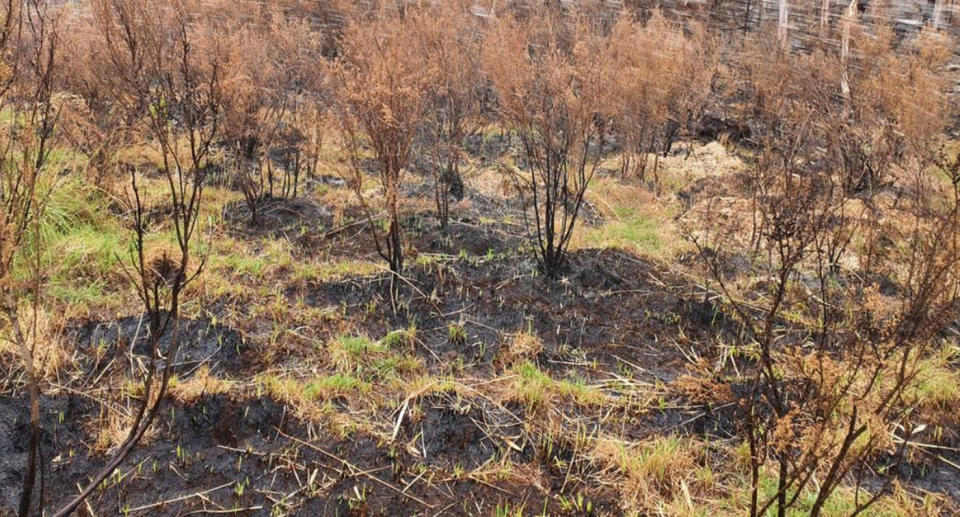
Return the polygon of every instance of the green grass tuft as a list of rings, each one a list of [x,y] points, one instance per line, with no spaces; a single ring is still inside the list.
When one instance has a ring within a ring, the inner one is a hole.
[[[368,391],[371,387],[369,383],[353,376],[337,373],[332,375],[319,378],[307,384],[304,389],[304,394],[311,399],[324,399],[324,400],[338,396],[344,396],[353,393]]]

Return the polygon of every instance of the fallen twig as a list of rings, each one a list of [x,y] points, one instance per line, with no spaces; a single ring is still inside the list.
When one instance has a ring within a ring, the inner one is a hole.
[[[160,501],[153,503],[132,508],[127,511],[130,513],[141,511],[159,507],[169,504],[183,501],[202,496],[235,484],[235,480],[230,482],[205,490],[184,495],[174,498]]]
[[[275,428],[278,434],[284,437],[318,452],[342,464],[358,475],[363,476],[387,488],[404,497],[412,500],[430,509],[434,509],[432,505],[410,494],[375,476],[367,471],[362,470],[351,463],[317,446],[304,441],[300,439],[286,434],[278,428]]]

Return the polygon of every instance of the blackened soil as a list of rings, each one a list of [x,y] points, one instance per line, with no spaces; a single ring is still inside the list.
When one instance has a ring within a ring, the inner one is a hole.
[[[408,441],[422,456],[425,463],[442,467],[449,471],[458,468],[470,471],[506,456],[520,462],[529,461],[530,447],[525,446],[523,434],[523,409],[502,407],[487,403],[480,399],[466,400],[451,396],[435,395],[419,400],[420,415],[415,422],[408,419],[404,422],[402,438]]]
[[[423,360],[446,363],[458,360],[468,364],[491,366],[501,347],[517,332],[534,332],[544,346],[543,365],[548,368],[550,360],[567,361],[572,351],[586,354],[585,359],[616,368],[622,358],[649,371],[674,371],[682,358],[675,347],[658,346],[658,338],[668,327],[670,335],[693,314],[697,316],[685,331],[691,338],[716,335],[729,322],[704,305],[702,294],[677,290],[659,278],[665,276],[657,267],[618,250],[582,250],[571,253],[561,278],[551,279],[540,273],[534,252],[522,240],[499,229],[476,225],[454,225],[445,233],[437,232],[416,240],[416,250],[448,258],[409,261],[402,280],[388,276],[353,278],[306,285],[286,294],[315,306],[341,306],[369,336],[378,337],[390,331],[415,325],[427,350]],[[448,330],[452,324],[464,327],[465,339],[453,341]],[[399,294],[391,298],[391,284]]]
[[[602,467],[580,458],[575,436],[541,436],[524,428],[529,419],[521,405],[435,394],[412,400],[394,441],[361,432],[341,437],[299,421],[286,406],[266,396],[207,395],[189,404],[166,401],[151,435],[89,501],[95,514],[180,515],[201,511],[266,516],[276,507],[291,515],[490,515],[499,500],[526,507],[527,513],[566,514],[555,498],[544,500],[546,491],[574,493],[571,480]],[[402,280],[386,275],[288,286],[286,296],[316,306],[342,307],[351,329],[377,338],[393,330],[416,325],[418,342],[415,348],[432,373],[461,361],[481,379],[502,367],[495,359],[516,332],[534,332],[545,349],[531,359],[556,378],[575,375],[605,379],[625,368],[639,381],[668,384],[677,379],[689,361],[680,348],[708,357],[717,355],[710,347],[718,335],[741,333],[741,328],[704,294],[655,265],[616,250],[583,250],[572,253],[560,279],[545,279],[526,240],[501,223],[488,225],[461,219],[442,231],[426,228],[410,232],[412,253]],[[101,407],[91,398],[59,396],[43,399],[44,508],[53,510],[108,459],[108,453],[92,451]],[[682,434],[729,439],[743,422],[734,404],[673,395],[665,409],[627,407],[615,431],[625,439],[641,439],[655,435]],[[207,320],[184,320],[177,372],[184,379],[199,364],[207,364],[219,377],[238,377],[259,372],[238,331]],[[130,350],[141,356],[147,353],[146,328],[136,316],[113,321],[77,321],[68,326],[67,335],[83,353],[85,370],[94,372],[111,364],[128,365]],[[0,398],[0,516],[15,510],[26,459],[27,403],[22,398]],[[913,486],[957,497],[957,472],[933,455],[897,474]],[[454,475],[506,460],[537,474],[522,482]],[[617,515],[619,510],[616,488],[583,485],[598,514]],[[549,409],[592,426],[599,418],[560,399]],[[304,221],[300,215],[263,228],[286,228]],[[450,325],[462,325],[466,339],[451,339]],[[960,463],[954,452],[933,451],[949,461]],[[162,337],[161,350],[169,348],[169,336]],[[332,411],[350,411],[346,404]]]
[[[17,509],[26,471],[30,432],[29,417],[29,403],[25,397],[0,397],[0,515],[6,515]],[[42,490],[46,493],[51,493],[51,485],[56,485],[55,467],[51,467],[55,457],[61,457],[71,444],[77,444],[85,437],[78,415],[90,416],[95,404],[86,399],[78,397],[45,398],[41,400],[40,413],[43,432],[40,444],[41,465],[42,471],[38,471],[36,494]],[[86,462],[78,459],[76,468],[85,468]]]
[[[252,220],[251,209],[247,202],[242,200],[229,204],[224,210],[225,219],[232,222],[239,233],[244,235],[285,237],[295,237],[304,232],[331,226],[333,218],[327,209],[315,201],[305,198],[267,197],[256,202],[256,221]]]
[[[247,347],[242,337],[237,331],[206,319],[181,319],[179,338],[180,344],[174,371],[181,375],[190,372],[200,365],[207,365],[211,370],[223,376],[237,375],[244,368],[244,353]],[[93,370],[106,366],[112,359],[128,354],[131,347],[135,355],[145,357],[149,355],[150,340],[146,317],[129,316],[113,321],[92,321],[68,326],[67,334],[91,364]],[[160,339],[160,349],[165,355],[170,348],[172,332],[168,329]]]
[[[504,482],[449,479],[422,480],[422,458],[408,450],[362,436],[337,438],[325,433],[316,436],[272,399],[235,400],[226,395],[213,395],[187,405],[170,403],[159,413],[155,435],[140,445],[124,464],[123,469],[95,491],[79,514],[86,515],[89,508],[98,515],[182,515],[194,512],[234,512],[240,515],[270,515],[274,507],[295,515],[406,515],[469,514],[506,494],[560,512],[551,499],[544,506],[543,497],[533,486],[512,486]],[[46,458],[49,466],[44,473],[44,508],[49,510],[65,503],[80,485],[108,459],[108,454],[90,452],[86,446],[91,440],[80,424],[96,414],[95,404],[67,398],[52,398],[44,401],[44,452],[57,451],[57,458]],[[25,457],[26,415],[24,399],[0,398],[0,452],[4,453],[0,461],[0,514],[9,514],[16,508]],[[451,448],[428,453],[441,463],[468,456],[474,463],[488,460],[493,450],[478,428],[471,428],[464,419],[477,413],[429,408],[421,426],[430,433],[428,443]]]

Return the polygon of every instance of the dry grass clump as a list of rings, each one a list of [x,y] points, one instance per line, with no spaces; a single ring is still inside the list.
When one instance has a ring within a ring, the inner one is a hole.
[[[693,143],[679,153],[661,158],[659,162],[660,170],[659,174],[662,182],[666,184],[681,188],[693,182],[704,179],[729,176],[741,172],[745,165],[743,158],[731,149],[732,147],[725,147],[720,141],[713,141],[705,144]]]
[[[176,380],[171,380],[170,393],[172,397],[185,404],[191,404],[206,396],[221,394],[231,392],[235,387],[235,383],[229,380],[217,378],[208,365],[205,364],[198,367],[189,379],[184,381]]]
[[[644,186],[603,178],[594,179],[588,194],[588,199],[602,219],[599,223],[589,226],[581,226],[574,234],[570,242],[571,249],[596,249],[617,248],[647,257],[668,258],[689,246],[681,237],[673,220],[679,207],[673,200],[661,198]]]
[[[935,411],[942,411],[955,407],[960,400],[960,372],[956,365],[958,351],[955,347],[943,349],[940,353],[922,361],[917,367],[918,371],[915,385],[907,396],[915,401],[921,407],[928,408]]]
[[[510,336],[509,340],[504,343],[499,350],[497,356],[496,361],[502,368],[508,368],[522,361],[535,361],[537,357],[544,349],[539,337],[529,332],[518,332]]]
[[[51,314],[43,308],[32,305],[26,305],[17,312],[24,323],[22,338],[32,352],[35,376],[45,383],[58,381],[64,368],[69,367],[75,359],[70,349],[65,346],[62,334],[63,323],[61,315]],[[16,337],[10,334],[14,329],[5,321],[0,336],[0,355],[13,360],[14,364],[19,361],[21,352]]]
[[[585,456],[615,471],[618,475],[617,486],[622,498],[621,508],[627,512],[640,514],[650,512],[667,515],[678,515],[694,511],[697,506],[696,502],[717,489],[717,481],[712,473],[708,449],[705,445],[687,438],[663,436],[636,443],[626,443],[610,438],[599,437]]]

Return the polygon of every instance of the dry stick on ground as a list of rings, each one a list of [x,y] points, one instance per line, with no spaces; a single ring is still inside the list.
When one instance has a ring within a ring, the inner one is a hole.
[[[186,501],[195,498],[199,498],[203,501],[212,503],[206,495],[230,486],[236,484],[235,480],[211,488],[198,491],[140,506],[133,508],[125,509],[125,514],[132,514],[140,511],[149,510],[156,508],[161,508],[169,504],[173,503]],[[224,514],[263,509],[262,505],[249,506],[251,507],[226,509],[222,508],[213,510],[209,509],[195,510],[181,515],[191,515],[199,513],[212,514]],[[267,475],[266,473],[255,479],[260,480]],[[231,448],[221,447],[230,450]]]
[[[326,232],[320,236],[320,240],[326,240],[331,238],[356,227],[370,224],[374,221],[386,215],[385,211],[380,213],[361,219]]]
[[[349,468],[353,476],[363,476],[379,484],[404,497],[414,501],[430,509],[434,508],[432,505],[415,496],[411,495],[387,482],[359,468],[353,464],[336,455],[329,452],[317,446],[295,437],[288,435],[278,428],[274,427],[278,434],[295,442],[318,452],[329,458],[334,460]]]

